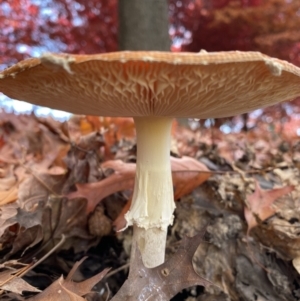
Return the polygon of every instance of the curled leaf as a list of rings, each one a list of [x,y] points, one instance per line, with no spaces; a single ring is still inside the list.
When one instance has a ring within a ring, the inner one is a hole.
[[[264,190],[260,187],[258,182],[255,180],[255,189],[254,193],[247,197],[247,200],[246,200],[248,207],[245,207],[244,212],[245,218],[247,222],[248,226],[248,234],[250,230],[258,224],[257,218],[261,221],[263,221],[275,214],[276,212],[272,205],[277,199],[289,193],[294,190],[294,186],[288,186],[276,189],[268,190]]]

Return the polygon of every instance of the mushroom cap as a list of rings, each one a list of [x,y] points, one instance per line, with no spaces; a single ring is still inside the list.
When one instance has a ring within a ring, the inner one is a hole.
[[[197,53],[143,52],[135,52],[128,51],[91,55],[46,54],[39,58],[34,58],[22,61],[0,73],[0,91],[12,98],[77,114],[82,114],[108,116],[126,116],[130,117],[145,116],[159,116],[205,118],[216,118],[236,115],[284,101],[293,99],[300,95],[300,68],[281,60],[269,57],[257,52],[241,52],[237,51],[208,53],[204,51]]]

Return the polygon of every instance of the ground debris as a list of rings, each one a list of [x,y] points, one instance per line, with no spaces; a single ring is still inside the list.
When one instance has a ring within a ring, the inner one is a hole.
[[[115,294],[127,277],[126,269],[131,241],[130,229],[120,233],[113,232],[125,226],[124,215],[130,204],[131,191],[134,181],[136,152],[132,119],[73,116],[68,122],[60,123],[49,118],[41,119],[31,115],[17,115],[0,113],[0,257],[2,266],[18,258],[20,264],[31,265],[47,256],[40,264],[20,279],[22,289],[14,290],[1,286],[0,299],[11,301],[32,298],[35,287],[45,292],[47,287],[61,292],[63,299],[103,301]],[[258,120],[249,120],[257,126],[247,132],[231,133],[225,136],[218,128],[192,130],[177,124],[173,126],[172,165],[175,197],[177,201],[174,224],[170,229],[164,272],[179,269],[176,278],[183,276],[186,268],[199,280],[184,285],[167,280],[165,284],[174,288],[169,290],[160,281],[157,286],[164,291],[166,300],[186,286],[200,284],[184,290],[172,300],[215,300],[241,301],[264,300],[281,301],[299,300],[300,216],[300,146],[294,128],[300,126],[297,121],[289,120],[289,126],[273,127]],[[76,262],[85,255],[90,255],[73,276],[74,281],[81,282],[110,267],[119,271],[103,279],[97,286],[97,292],[91,292],[85,296],[69,287],[69,278],[58,278],[62,274],[67,275]],[[194,257],[180,251],[187,237],[195,236],[205,226],[207,230],[205,236],[208,242],[201,243]],[[144,282],[164,276],[161,269],[145,271],[147,276],[138,283],[135,296]],[[8,277],[16,271],[0,266],[0,273],[7,273]],[[130,274],[136,276],[142,265],[137,262],[137,269]],[[181,254],[186,261],[175,260]],[[130,286],[135,286],[137,280],[130,280]],[[293,124],[293,134],[289,132]]]

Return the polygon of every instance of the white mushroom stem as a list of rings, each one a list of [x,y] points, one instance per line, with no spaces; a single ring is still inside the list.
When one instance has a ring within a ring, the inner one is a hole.
[[[133,245],[137,244],[140,250],[144,264],[148,267],[154,267],[164,263],[167,230],[168,226],[173,223],[173,214],[175,207],[173,191],[170,157],[170,140],[171,134],[172,118],[164,117],[138,117],[134,118],[137,132],[137,160],[135,184],[132,203],[130,209],[125,217],[127,221],[128,225],[134,225]]]

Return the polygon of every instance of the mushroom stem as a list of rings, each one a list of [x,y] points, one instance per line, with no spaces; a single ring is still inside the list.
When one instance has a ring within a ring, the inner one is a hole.
[[[166,238],[168,226],[173,223],[173,214],[175,207],[173,191],[170,157],[170,134],[173,119],[168,117],[135,117],[135,121],[137,136],[137,159],[135,183],[132,203],[130,209],[126,215],[127,225],[134,225],[133,248],[137,244],[141,253],[144,264],[148,267],[156,267],[164,262]],[[133,258],[136,255],[132,254]]]

